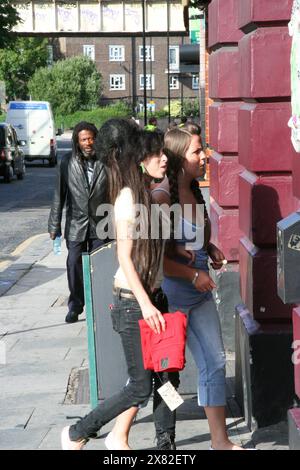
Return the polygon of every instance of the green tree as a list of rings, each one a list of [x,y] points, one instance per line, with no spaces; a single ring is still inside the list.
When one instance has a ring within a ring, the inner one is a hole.
[[[0,5],[0,49],[6,47],[12,40],[11,30],[21,19],[16,9],[12,4],[11,0],[1,0]]]
[[[6,87],[6,94],[9,100],[18,99],[27,99],[29,95],[28,90],[28,82],[35,72],[37,68],[45,66],[47,63],[48,52],[47,54],[47,40],[39,38],[18,38],[10,48],[4,49],[0,49],[0,80],[5,81]]]
[[[197,98],[193,98],[195,99],[185,99],[183,103],[183,114],[186,116],[199,116],[199,99]]]
[[[55,114],[65,115],[73,113],[80,110],[90,109],[98,105],[101,92],[101,75],[97,70],[94,62],[88,58],[83,56],[79,56],[56,62],[52,68],[42,68],[36,71],[29,83],[29,89],[32,99],[49,101]]]

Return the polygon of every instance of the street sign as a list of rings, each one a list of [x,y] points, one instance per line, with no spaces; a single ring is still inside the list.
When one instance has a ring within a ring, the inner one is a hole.
[[[195,8],[189,8],[189,23],[190,39],[192,44],[200,44],[200,14],[199,9]]]

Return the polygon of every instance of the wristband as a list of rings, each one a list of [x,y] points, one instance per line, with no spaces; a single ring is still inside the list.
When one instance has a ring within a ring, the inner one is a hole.
[[[192,284],[195,285],[197,280],[199,276],[199,271],[196,271],[196,272],[192,281]]]

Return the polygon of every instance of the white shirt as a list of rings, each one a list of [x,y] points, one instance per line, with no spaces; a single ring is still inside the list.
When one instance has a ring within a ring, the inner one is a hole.
[[[122,237],[126,238],[130,238],[130,228],[134,228],[136,217],[136,213],[135,206],[133,200],[133,195],[131,189],[128,187],[124,187],[116,199],[114,209],[114,216],[116,225],[119,221],[124,221],[124,235],[122,232]],[[116,287],[127,289],[131,290],[121,266],[119,266],[114,278]],[[155,289],[160,287],[163,279],[163,249],[162,252],[159,269],[154,286]],[[123,227],[121,224],[121,230]],[[118,233],[118,237],[121,235]],[[119,226],[120,229],[120,223]]]

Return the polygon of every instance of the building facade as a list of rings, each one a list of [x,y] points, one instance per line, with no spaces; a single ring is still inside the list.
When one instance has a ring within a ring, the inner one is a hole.
[[[142,37],[135,36],[127,37],[109,36],[111,37],[67,37],[59,38],[58,46],[54,50],[54,59],[60,57],[69,57],[83,55],[90,57],[95,63],[102,76],[103,91],[101,101],[102,105],[122,99],[129,102],[137,111],[142,111],[143,105],[144,89],[143,58],[143,42]],[[167,105],[168,89],[168,75],[169,75],[170,101],[176,100],[180,102],[187,99],[198,99],[199,79],[199,73],[180,73],[179,56],[179,45],[190,43],[189,37],[182,35],[169,37],[169,48],[166,36],[158,37],[154,36],[146,38],[146,79],[147,105],[150,111],[154,112]],[[169,74],[168,73],[168,49],[169,53]]]

